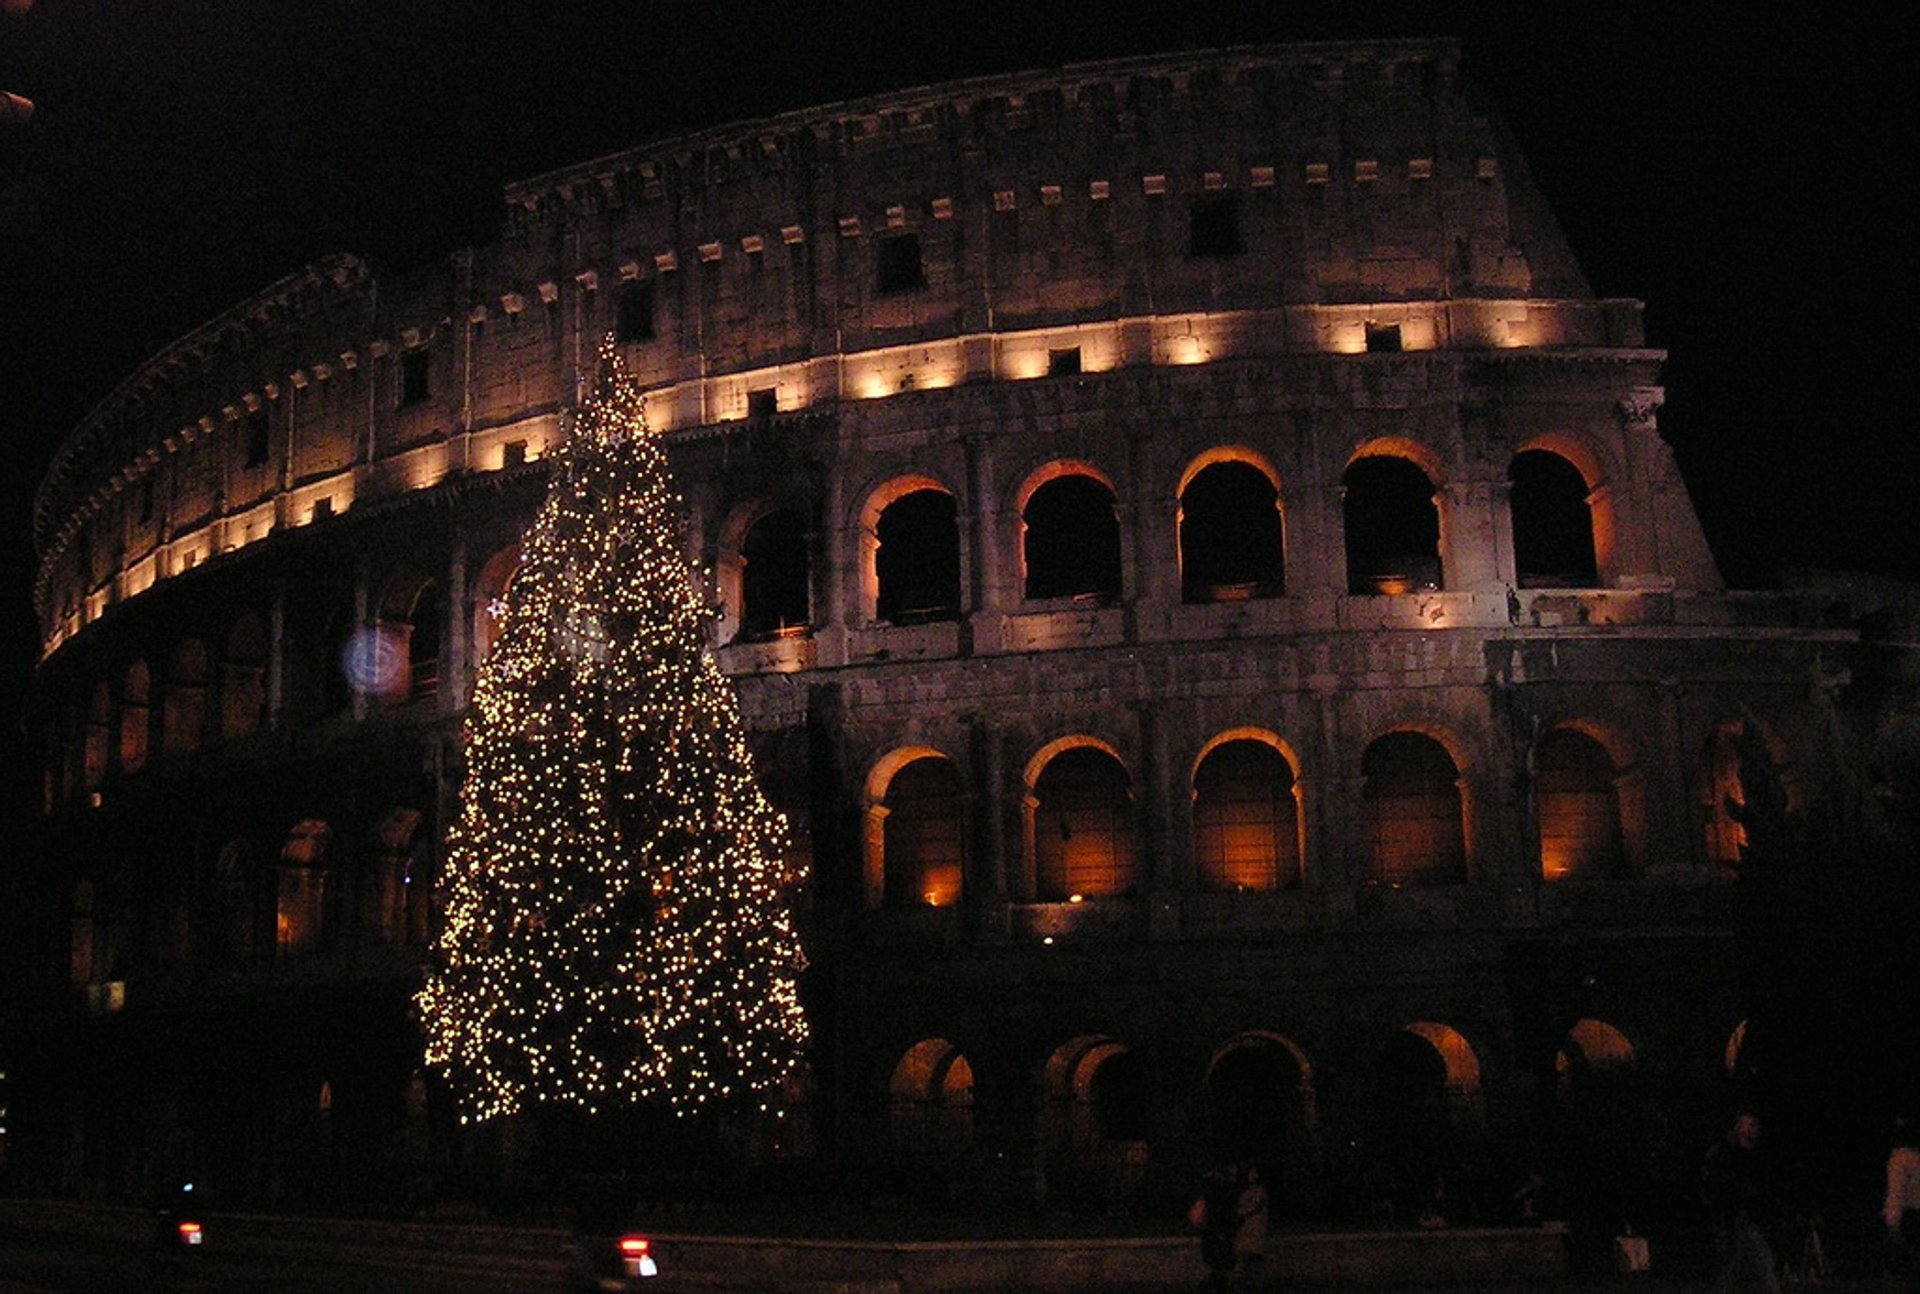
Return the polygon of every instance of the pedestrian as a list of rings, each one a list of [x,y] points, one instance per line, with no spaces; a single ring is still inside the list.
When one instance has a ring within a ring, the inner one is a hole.
[[[1269,1213],[1269,1197],[1257,1168],[1248,1168],[1237,1203],[1236,1212],[1238,1224],[1233,1243],[1235,1258],[1242,1288],[1257,1289],[1262,1288],[1264,1276],[1264,1255]]]
[[[1891,1270],[1907,1277],[1908,1289],[1920,1289],[1920,1131],[1909,1116],[1901,1115],[1895,1121],[1891,1147],[1886,1165],[1886,1188],[1881,1216],[1886,1230]]]
[[[1213,1170],[1202,1180],[1201,1193],[1189,1216],[1201,1231],[1201,1257],[1208,1271],[1208,1289],[1217,1292],[1226,1290],[1236,1263],[1236,1239],[1239,1229],[1238,1205],[1242,1194],[1242,1183],[1237,1165],[1224,1165]]]
[[[1773,1252],[1764,1229],[1772,1220],[1774,1192],[1760,1140],[1761,1126],[1757,1115],[1743,1111],[1733,1121],[1724,1139],[1709,1151],[1702,1172],[1702,1191],[1712,1222],[1716,1263],[1715,1294],[1778,1294],[1779,1286]]]

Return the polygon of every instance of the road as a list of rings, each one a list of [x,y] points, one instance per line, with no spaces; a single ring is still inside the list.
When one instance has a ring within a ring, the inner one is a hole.
[[[161,1258],[150,1248],[121,1241],[0,1228],[0,1294],[102,1294],[107,1291],[219,1292],[229,1294],[516,1294],[530,1290],[545,1294],[560,1289],[562,1255],[549,1262],[502,1260],[497,1254],[463,1262],[458,1253],[416,1253],[384,1247],[236,1239],[222,1243],[217,1234],[210,1235],[208,1247],[199,1253]]]

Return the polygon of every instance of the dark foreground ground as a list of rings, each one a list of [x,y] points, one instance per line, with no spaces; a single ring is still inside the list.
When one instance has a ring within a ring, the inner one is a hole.
[[[286,1292],[290,1294],[512,1294],[565,1289],[571,1236],[556,1228],[445,1225],[399,1228],[370,1224],[214,1216],[206,1249],[187,1257],[160,1256],[151,1243],[151,1220],[140,1212],[0,1201],[0,1294],[94,1294],[98,1291]],[[747,1294],[945,1294],[1090,1291],[1155,1294],[1206,1288],[1196,1243],[1183,1236],[1145,1240],[1086,1238],[1065,1242],[1049,1266],[1013,1276],[984,1262],[971,1266],[966,1246],[936,1246],[952,1257],[934,1286],[915,1276],[853,1269],[828,1242],[772,1241],[781,1256],[771,1269],[743,1248],[760,1242],[741,1240],[742,1271],[691,1239],[662,1241],[662,1257],[699,1254],[699,1265],[669,1263],[653,1294],[684,1290]],[[1511,1271],[1491,1264],[1473,1277],[1375,1279],[1363,1285],[1274,1279],[1233,1288],[1303,1294],[1425,1291],[1429,1294],[1543,1294],[1547,1291],[1582,1291],[1592,1294],[1706,1294],[1712,1286],[1706,1253],[1688,1249],[1659,1256],[1649,1273]],[[1828,1275],[1783,1287],[1868,1292],[1901,1288],[1879,1276],[1867,1254],[1838,1254]],[[1405,1243],[1404,1233],[1342,1236],[1359,1273],[1370,1258]],[[1305,1239],[1281,1235],[1278,1248]]]

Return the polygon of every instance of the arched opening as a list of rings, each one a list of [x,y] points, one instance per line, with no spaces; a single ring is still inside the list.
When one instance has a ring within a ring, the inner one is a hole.
[[[521,546],[517,543],[491,555],[482,566],[473,584],[472,659],[476,667],[489,656],[505,625],[508,590],[519,568],[522,556]]]
[[[68,945],[69,951],[69,984],[83,986],[94,982],[96,955],[95,888],[91,881],[83,880],[75,883],[69,915]]]
[[[1193,776],[1193,849],[1199,888],[1215,891],[1266,890],[1298,886],[1300,879],[1300,819],[1294,770],[1283,754],[1270,743],[1247,736],[1218,742],[1202,756]]]
[[[204,737],[206,720],[206,697],[209,669],[207,651],[198,638],[188,638],[179,643],[172,657],[163,712],[162,735],[163,749],[170,754],[183,754],[198,749]]]
[[[1587,734],[1571,728],[1556,728],[1541,737],[1534,754],[1534,782],[1540,838],[1541,875],[1547,881],[1612,879],[1624,870],[1624,850],[1617,771],[1605,746]]]
[[[110,689],[105,679],[96,682],[90,693],[83,735],[82,767],[83,787],[87,792],[98,791],[105,781],[111,747],[113,710]]]
[[[216,961],[227,968],[246,966],[255,954],[261,901],[255,852],[248,840],[237,838],[227,842],[216,855],[213,878],[216,915],[214,948]]]
[[[893,774],[884,791],[883,847],[884,903],[893,907],[946,906],[958,901],[962,895],[964,867],[964,791],[958,772],[950,761],[934,754],[915,758]]]
[[[265,716],[268,643],[264,626],[258,614],[248,613],[237,618],[228,635],[222,667],[221,690],[221,724],[223,736],[228,739],[242,738],[259,730]]]
[[[428,917],[433,879],[424,833],[420,829],[423,816],[416,810],[401,808],[390,812],[375,831],[374,865],[368,872],[362,898],[362,928],[380,941],[396,946],[424,944],[428,933]]]
[[[1105,604],[1119,601],[1122,585],[1120,533],[1113,492],[1091,474],[1069,473],[1052,477],[1033,490],[1022,511],[1026,599],[1076,598]]]
[[[1626,1224],[1644,1227],[1644,1207],[1651,1181],[1655,1125],[1647,1115],[1647,1099],[1638,1082],[1635,1048],[1616,1027],[1589,1017],[1573,1024],[1554,1058],[1557,1101],[1557,1139],[1561,1179],[1569,1185],[1568,1216],[1594,1218],[1611,1227]]]
[[[873,556],[876,585],[875,614],[879,620],[899,626],[955,619],[961,608],[960,555],[957,512],[954,497],[943,489],[919,488],[892,500],[881,511],[874,526],[876,546]]]
[[[446,601],[444,588],[437,582],[429,581],[420,588],[407,615],[408,693],[415,697],[431,695],[439,686],[442,676],[442,657],[446,626]]]
[[[440,682],[446,623],[446,592],[435,580],[415,578],[394,583],[381,602],[374,636],[380,653],[388,658],[382,666],[369,670],[366,690],[394,702],[432,694]]]
[[[973,1144],[974,1077],[970,1064],[951,1042],[937,1038],[924,1040],[908,1050],[895,1067],[889,1083],[889,1133],[896,1156],[913,1162],[929,1162],[968,1152]]]
[[[1116,755],[1095,744],[1069,746],[1046,761],[1031,785],[1031,821],[1037,898],[1046,901],[1117,896],[1131,892],[1135,883],[1136,839],[1132,793],[1128,772]]]
[[[1123,1044],[1104,1036],[1086,1035],[1062,1044],[1050,1054],[1041,1074],[1043,1100],[1039,1130],[1050,1194],[1062,1202],[1081,1207],[1122,1207],[1136,1195],[1147,1167],[1152,1105],[1149,1074],[1137,1055]]]
[[[282,956],[316,950],[323,936],[326,881],[332,834],[327,822],[309,818],[296,824],[283,844],[278,871],[276,914],[276,949]]]
[[[1303,1053],[1290,1041],[1276,1034],[1251,1033],[1233,1039],[1213,1057],[1204,1082],[1205,1135],[1214,1156],[1258,1168],[1276,1199],[1295,1195],[1305,1183],[1312,1160],[1316,1113],[1311,1071]]]
[[[1284,593],[1284,531],[1278,491],[1268,475],[1244,461],[1218,461],[1199,470],[1186,485],[1180,496],[1179,537],[1183,601],[1197,603],[1278,596]]]
[[[1458,769],[1444,746],[1429,736],[1409,731],[1388,733],[1372,743],[1363,756],[1363,809],[1369,882],[1397,887],[1455,884],[1467,880],[1467,860]]]
[[[1523,588],[1590,588],[1599,585],[1593,522],[1587,483],[1580,470],[1560,454],[1537,448],[1517,454],[1509,466],[1510,493],[1509,497],[1517,584]]]
[[[1359,458],[1348,467],[1343,479],[1343,513],[1349,592],[1356,594],[1400,594],[1445,587],[1439,549],[1440,517],[1434,482],[1420,466],[1404,457],[1382,455]]]
[[[1460,1221],[1467,1202],[1461,1168],[1480,1121],[1480,1073],[1478,1059],[1462,1035],[1445,1025],[1419,1021],[1393,1034],[1381,1052],[1376,1083],[1376,1156],[1388,1167],[1392,1183],[1390,1201],[1393,1216],[1402,1222]]]
[[[148,757],[152,717],[152,696],[150,671],[145,661],[135,661],[127,670],[123,684],[119,725],[119,766],[123,775],[133,774],[143,768]]]
[[[1707,737],[1696,773],[1700,800],[1698,811],[1704,830],[1704,852],[1716,880],[1731,881],[1750,842],[1749,815],[1758,815],[1763,822],[1782,818],[1796,809],[1796,793],[1784,750],[1752,716],[1720,722]]]
[[[748,526],[740,546],[740,608],[738,638],[753,641],[805,635],[810,623],[810,545],[804,518],[797,508],[784,508],[764,514]]]

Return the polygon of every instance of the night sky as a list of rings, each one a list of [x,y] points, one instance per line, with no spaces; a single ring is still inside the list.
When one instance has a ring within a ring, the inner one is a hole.
[[[33,659],[28,518],[32,491],[57,442],[146,356],[267,284],[336,249],[396,269],[493,236],[503,183],[629,147],[663,134],[945,79],[1182,48],[1361,36],[1456,35],[1467,70],[1515,131],[1597,293],[1646,300],[1651,344],[1671,350],[1662,428],[1672,441],[1724,572],[1738,584],[1765,585],[1784,562],[1851,567],[1920,579],[1911,490],[1920,473],[1914,354],[1916,84],[1915,21],[1887,6],[1759,18],[1740,5],[1450,3],[1375,5],[1240,0],[1112,7],[1079,0],[818,4],[452,0],[33,0],[7,0],[0,15],[0,86],[37,101],[31,124],[0,127],[0,432],[13,457],[0,479],[0,704],[15,712]]]

